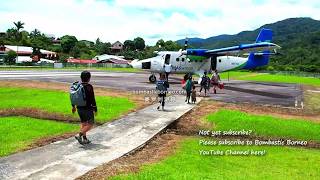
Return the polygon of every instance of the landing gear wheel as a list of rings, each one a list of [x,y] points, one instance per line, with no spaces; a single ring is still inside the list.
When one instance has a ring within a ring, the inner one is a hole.
[[[149,80],[151,83],[155,83],[156,81],[156,76],[155,75],[151,75],[149,78]]]

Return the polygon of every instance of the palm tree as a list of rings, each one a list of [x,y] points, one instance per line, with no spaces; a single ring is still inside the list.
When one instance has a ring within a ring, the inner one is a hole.
[[[16,42],[19,42],[21,39],[21,35],[20,30],[24,28],[24,24],[26,24],[20,21],[16,22],[14,22],[14,24],[16,27]]]
[[[34,30],[30,32],[30,37],[36,37],[41,35],[41,33],[38,29],[34,29]]]
[[[26,24],[20,21],[16,22],[14,22],[14,24],[16,27],[16,41],[18,44],[21,39],[23,37],[21,35],[20,30],[24,28],[24,24]],[[19,52],[18,49],[18,45],[17,48],[17,53]],[[17,60],[17,62],[19,57],[17,54]]]
[[[15,25],[18,32],[19,32],[21,31],[19,30],[24,28],[25,23],[24,23],[20,21],[16,22],[14,22],[14,26]]]

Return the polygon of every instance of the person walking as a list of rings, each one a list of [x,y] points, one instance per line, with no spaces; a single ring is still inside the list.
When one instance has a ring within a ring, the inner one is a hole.
[[[197,94],[195,85],[193,85],[192,89],[191,100],[194,105],[196,102],[196,92]]]
[[[205,96],[207,96],[207,91],[209,91],[210,87],[210,79],[207,75],[207,73],[205,70],[203,77],[202,75],[201,81],[200,83],[201,87],[199,92],[201,93],[201,92],[203,88],[205,92]]]
[[[97,107],[95,99],[94,91],[93,86],[89,84],[91,77],[91,73],[87,71],[83,71],[81,74],[81,84],[79,84],[84,91],[85,100],[85,104],[82,106],[77,106],[73,104],[72,105],[72,113],[75,113],[77,110],[81,121],[80,130],[79,135],[74,137],[78,140],[79,144],[89,144],[91,141],[87,139],[86,133],[93,127],[94,123],[94,116],[97,115]]]
[[[221,82],[220,76],[217,70],[215,70],[213,75],[211,79],[211,83],[213,87],[214,91],[214,94],[216,94],[216,88],[218,87],[220,80]]]
[[[192,80],[192,76],[189,76],[189,79],[186,81],[185,86],[186,94],[186,98],[185,103],[186,101],[189,105],[190,103],[190,99],[192,91],[193,84]]]
[[[172,65],[169,63],[165,63],[164,66],[165,74],[167,82],[169,82],[169,74],[171,73],[172,69]]]
[[[166,78],[165,74],[161,73],[160,76],[159,80],[156,83],[156,89],[158,92],[158,96],[160,105],[156,108],[159,110],[160,110],[160,106],[161,106],[163,111],[164,111],[165,101],[166,96],[168,88],[169,88],[169,84],[167,80],[166,79]]]

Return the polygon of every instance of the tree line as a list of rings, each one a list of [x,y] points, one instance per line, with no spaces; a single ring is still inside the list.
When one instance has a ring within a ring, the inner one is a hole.
[[[32,55],[41,55],[40,49],[44,49],[52,51],[58,53],[58,57],[57,57],[60,62],[65,62],[67,58],[71,57],[83,59],[92,59],[94,56],[104,54],[111,54],[111,42],[104,42],[97,38],[95,42],[90,41],[86,40],[78,40],[75,36],[71,35],[65,35],[57,39],[53,37],[49,37],[43,33],[39,29],[35,29],[30,32],[24,30],[25,23],[19,21],[13,23],[14,27],[8,29],[5,33],[0,35],[0,45],[6,45],[27,46],[32,47],[33,51]],[[169,50],[178,50],[183,47],[173,41],[165,41],[161,39],[153,46],[146,46],[144,39],[140,37],[137,37],[132,40],[128,40],[124,41],[124,47],[122,51],[116,54],[122,56],[128,59],[142,59],[149,58],[154,56],[154,51]],[[15,52],[9,52],[7,57],[12,61],[16,56]],[[55,43],[57,41],[60,43]]]

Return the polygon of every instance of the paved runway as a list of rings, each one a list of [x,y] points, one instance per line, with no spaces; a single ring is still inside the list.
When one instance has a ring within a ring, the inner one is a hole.
[[[301,106],[301,102],[303,102],[303,93],[300,85],[292,84],[268,83],[241,81],[223,81],[226,85],[224,90],[218,90],[218,94],[210,94],[211,98],[220,101],[238,103],[251,103],[265,105],[290,107]],[[92,71],[92,78],[91,83],[96,86],[132,91],[141,90],[139,91],[147,90],[151,90],[155,89],[155,85],[148,82],[149,73],[134,73],[114,72]],[[70,83],[79,80],[80,71],[52,71],[44,70],[42,71],[0,71],[0,80],[12,80],[16,79],[25,80],[36,80],[48,82],[59,82]],[[170,77],[170,90],[181,90],[180,78],[176,77]]]

